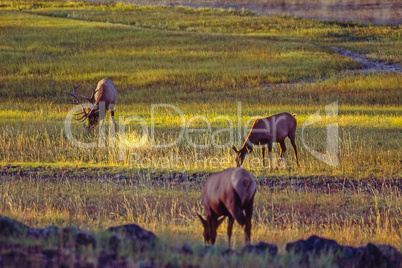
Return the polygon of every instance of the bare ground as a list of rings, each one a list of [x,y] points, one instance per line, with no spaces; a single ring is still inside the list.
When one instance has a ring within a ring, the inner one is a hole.
[[[151,172],[139,170],[119,172],[110,172],[105,169],[81,168],[59,168],[35,167],[25,168],[9,165],[11,166],[0,166],[0,178],[2,181],[11,180],[17,180],[24,178],[31,180],[47,180],[60,182],[60,180],[83,181],[87,182],[99,180],[116,184],[146,184],[152,186],[168,187],[171,189],[186,189],[191,188],[197,190],[201,190],[206,180],[212,174],[208,172],[180,173],[170,171],[162,172]],[[371,192],[375,190],[379,193],[395,189],[402,192],[402,180],[399,178],[379,178],[373,177],[361,179],[321,175],[313,176],[299,176],[271,175],[267,172],[266,174],[256,177],[256,179],[261,187],[267,187],[270,189],[286,189],[306,192],[335,193],[341,191],[356,191]]]

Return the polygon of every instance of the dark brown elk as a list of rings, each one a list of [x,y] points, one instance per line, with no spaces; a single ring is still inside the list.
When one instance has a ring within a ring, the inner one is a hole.
[[[229,248],[231,243],[232,228],[235,220],[244,228],[246,242],[248,243],[251,238],[251,222],[253,211],[253,203],[256,190],[256,183],[252,175],[246,170],[242,168],[231,168],[220,172],[212,174],[205,184],[202,194],[202,204],[204,208],[206,219],[197,213],[203,225],[204,229],[203,235],[206,243],[215,244],[218,228],[227,215],[228,219],[228,227],[227,231]]]
[[[110,110],[114,126],[115,128],[116,126],[114,114],[114,108],[116,101],[117,97],[117,93],[113,82],[109,79],[103,79],[99,81],[95,90],[92,89],[92,96],[89,98],[84,96],[80,96],[91,102],[92,106],[87,110],[82,104],[76,93],[77,89],[82,83],[74,87],[73,93],[64,91],[66,93],[74,97],[77,102],[73,104],[80,104],[82,108],[81,113],[76,114],[82,116],[76,120],[80,120],[84,121],[88,118],[88,131],[92,130],[98,123],[101,119],[104,125],[104,118],[105,114],[100,111],[100,105],[104,105],[106,110]]]
[[[243,164],[246,154],[252,152],[254,145],[262,145],[262,152],[263,164],[265,167],[265,148],[268,144],[268,149],[270,164],[270,168],[272,160],[271,155],[273,142],[278,142],[281,150],[280,155],[282,159],[286,153],[285,138],[288,136],[293,147],[297,165],[299,167],[297,152],[297,148],[295,142],[295,135],[297,124],[295,116],[288,113],[280,113],[266,118],[258,119],[254,122],[251,130],[242,147],[238,151],[234,145],[233,149],[236,153],[236,163],[238,168]]]

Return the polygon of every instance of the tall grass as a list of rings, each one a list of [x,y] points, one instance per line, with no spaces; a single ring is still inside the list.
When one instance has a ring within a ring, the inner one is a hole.
[[[284,110],[297,113],[299,127],[296,133],[301,169],[296,169],[291,145],[287,140],[287,168],[272,171],[279,174],[320,174],[345,175],[359,178],[373,176],[383,177],[400,176],[400,167],[396,164],[401,155],[398,135],[401,119],[398,113],[398,108],[375,108],[369,109],[363,106],[341,106],[339,116],[335,122],[339,124],[339,165],[335,167],[319,165],[320,161],[308,153],[303,144],[325,154],[326,138],[326,121],[307,127],[303,131],[303,124],[308,117],[323,106],[300,107],[296,110],[290,106],[262,106],[256,109],[254,105],[244,103],[241,107],[242,116],[238,118],[238,103],[228,103],[213,111],[213,104],[198,104],[199,112],[194,111],[194,104],[179,104],[175,107],[184,114],[179,116],[174,110],[164,109],[158,110],[151,116],[152,104],[130,105],[118,105],[117,121],[120,125],[123,119],[134,115],[142,117],[147,124],[148,133],[144,133],[139,121],[133,121],[126,126],[124,135],[116,134],[114,148],[106,138],[106,147],[102,148],[97,145],[93,148],[87,149],[78,148],[67,139],[64,127],[64,121],[69,105],[58,106],[59,111],[55,112],[53,106],[31,105],[32,110],[22,111],[29,103],[16,104],[7,101],[3,106],[0,139],[0,149],[3,163],[17,162],[24,163],[69,163],[73,165],[87,163],[94,165],[119,165],[129,169],[138,169],[191,170],[195,171],[212,170],[233,166],[234,154],[230,148],[233,143],[240,145],[244,140],[253,121],[253,117],[267,116]],[[73,136],[81,142],[92,142],[99,143],[98,133],[88,136],[82,125],[73,122]],[[245,166],[258,172],[267,173],[261,162],[260,152],[257,148],[247,159]],[[202,115],[211,125],[211,129],[200,133],[192,133],[189,129],[207,129],[209,125],[203,120],[192,120]],[[127,147],[125,141],[137,144],[142,137],[146,137],[145,142],[139,147],[133,148]],[[171,144],[180,137],[180,131],[185,131],[181,139],[174,145],[158,148],[153,145]],[[229,128],[231,124],[235,127],[231,131],[216,132],[223,128]],[[275,159],[278,158],[279,149],[274,147]],[[198,150],[191,144],[202,145],[205,147]],[[228,117],[219,121],[219,116]],[[181,119],[186,123],[181,127]],[[150,131],[154,131],[153,140]],[[107,134],[109,125],[105,127]],[[239,136],[239,122],[241,127]],[[208,110],[212,112],[203,113]]]
[[[132,179],[117,180],[104,172],[90,174],[88,169],[83,169],[83,175],[78,175],[69,169],[64,169],[65,175],[40,168],[30,168],[26,174],[9,173],[8,178],[2,181],[0,189],[0,214],[8,215],[32,226],[47,226],[53,224],[61,226],[72,225],[89,230],[101,230],[116,225],[134,222],[163,236],[170,235],[176,237],[174,244],[179,245],[189,239],[193,241],[201,240],[201,225],[194,213],[202,211],[198,198],[205,177],[200,176],[197,180],[169,182],[168,177],[156,184],[144,174],[139,173]],[[328,187],[319,187],[314,190],[314,185],[304,184],[300,181],[285,188],[278,185],[272,188],[260,186],[256,195],[253,225],[253,241],[265,241],[278,244],[281,248],[289,241],[308,237],[311,233],[329,237],[335,237],[340,244],[359,246],[369,242],[390,244],[400,249],[402,244],[398,234],[401,230],[401,219],[400,211],[401,195],[397,186],[374,187],[369,184],[356,185],[354,189],[350,187],[348,179],[342,183],[345,188],[339,188],[332,182],[327,182]],[[243,230],[236,226],[234,236],[234,248],[242,247],[244,243]],[[218,244],[224,246],[226,242],[225,227],[219,229]]]

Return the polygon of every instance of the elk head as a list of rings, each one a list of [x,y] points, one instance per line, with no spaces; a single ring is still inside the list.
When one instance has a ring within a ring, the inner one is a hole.
[[[196,213],[203,225],[204,229],[203,234],[205,243],[210,243],[208,244],[214,245],[216,240],[217,234],[217,230],[220,224],[223,222],[224,218],[223,216],[221,219],[209,218],[208,217],[206,221],[200,214]]]
[[[98,123],[99,119],[99,112],[98,110],[94,108],[95,98],[96,91],[92,89],[92,96],[89,98],[81,95],[84,99],[88,100],[92,105],[92,106],[87,113],[87,111],[82,104],[76,93],[76,92],[78,88],[82,83],[82,82],[77,86],[73,86],[73,92],[69,92],[65,91],[64,92],[72,96],[77,102],[71,104],[81,105],[80,106],[82,107],[82,111],[76,114],[76,116],[82,116],[78,118],[75,119],[84,122],[87,118],[88,120],[88,128],[87,126],[88,131],[92,130]]]
[[[243,164],[246,154],[252,152],[252,148],[250,147],[249,149],[247,146],[243,145],[243,147],[239,149],[238,151],[234,145],[233,144],[232,149],[236,152],[236,156],[235,161],[237,167],[239,167]]]

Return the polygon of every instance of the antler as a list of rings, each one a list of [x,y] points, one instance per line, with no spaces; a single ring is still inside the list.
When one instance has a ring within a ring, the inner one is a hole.
[[[87,100],[91,102],[93,105],[95,100],[94,98],[97,91],[98,93],[99,89],[98,90],[94,90],[92,86],[91,85],[92,94],[93,95],[89,98],[85,96],[82,95],[80,96]]]
[[[78,88],[82,83],[82,81],[79,85],[75,86],[73,86],[74,88],[72,94],[71,92],[63,91],[66,93],[70,95],[76,99],[77,101],[77,103],[72,103],[75,104],[79,104],[82,108],[82,112],[77,114],[78,115],[83,114],[83,116],[76,120],[80,120],[83,119],[84,121],[87,116],[88,118],[88,113],[86,111],[84,107],[80,101],[76,93],[76,92]]]

